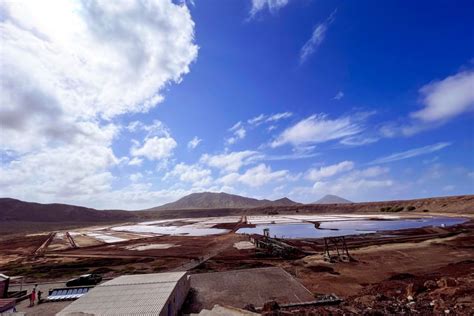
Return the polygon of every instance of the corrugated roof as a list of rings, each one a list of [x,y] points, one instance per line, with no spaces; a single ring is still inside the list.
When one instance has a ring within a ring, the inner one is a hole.
[[[122,276],[102,284],[94,288],[57,314],[58,315],[67,315],[80,312],[96,315],[158,315],[166,303],[176,284],[180,279],[186,275],[186,272],[178,272],[174,273],[165,273]]]
[[[99,286],[125,285],[157,283],[176,282],[180,280],[186,273],[185,271],[183,272],[176,272],[158,273],[152,274],[130,275],[126,275],[118,277],[102,284]]]

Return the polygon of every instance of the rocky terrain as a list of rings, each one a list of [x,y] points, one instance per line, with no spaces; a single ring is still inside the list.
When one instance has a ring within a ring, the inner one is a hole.
[[[353,202],[338,196],[329,194],[327,195],[326,195],[320,199],[310,204],[338,204],[353,203]]]
[[[194,193],[186,196],[174,202],[165,204],[161,206],[150,209],[148,211],[169,210],[200,209],[229,208],[249,208],[265,206],[277,207],[280,206],[291,206],[300,205],[300,203],[295,202],[287,198],[283,198],[273,201],[265,199],[260,200],[221,192],[222,193],[205,192],[200,193]]]

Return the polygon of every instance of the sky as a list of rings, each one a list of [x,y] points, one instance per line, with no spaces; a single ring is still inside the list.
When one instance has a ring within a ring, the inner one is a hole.
[[[474,194],[474,1],[356,1],[288,0],[181,1],[161,0],[125,1],[1,0],[0,5],[0,156],[0,196],[44,203],[65,203],[105,209],[143,209],[170,202],[190,193],[206,191],[231,193],[257,198],[277,199],[286,196],[298,202],[313,202],[327,194],[334,194],[357,202]]]

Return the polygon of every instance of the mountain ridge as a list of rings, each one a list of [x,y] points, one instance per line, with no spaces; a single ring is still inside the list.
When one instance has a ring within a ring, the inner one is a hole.
[[[326,194],[328,195],[326,195],[320,199],[312,203],[313,204],[344,204],[355,203],[351,201],[336,195]]]
[[[250,208],[264,206],[285,206],[300,205],[300,203],[295,202],[286,197],[272,201],[267,199],[257,199],[221,192],[218,193],[214,192],[202,192],[198,193],[193,193],[185,196],[173,202],[167,203],[166,204],[148,209],[149,210],[170,210],[201,209],[235,208]]]

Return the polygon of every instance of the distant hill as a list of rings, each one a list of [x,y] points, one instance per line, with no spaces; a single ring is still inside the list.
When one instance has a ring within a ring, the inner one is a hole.
[[[265,199],[261,200],[225,193],[201,192],[203,193],[194,193],[186,196],[174,202],[150,209],[151,210],[173,210],[196,209],[206,209],[229,208],[250,208],[264,206],[289,206],[298,205],[300,204],[287,198],[284,198],[273,201]]]
[[[326,195],[322,198],[312,203],[313,204],[342,204],[353,203],[353,202],[338,196],[328,194],[330,195]]]
[[[28,202],[9,198],[0,198],[0,222],[12,221],[21,222],[101,222],[111,221],[126,220],[136,217],[133,212],[114,210],[99,210],[78,206],[63,204],[44,204]]]

